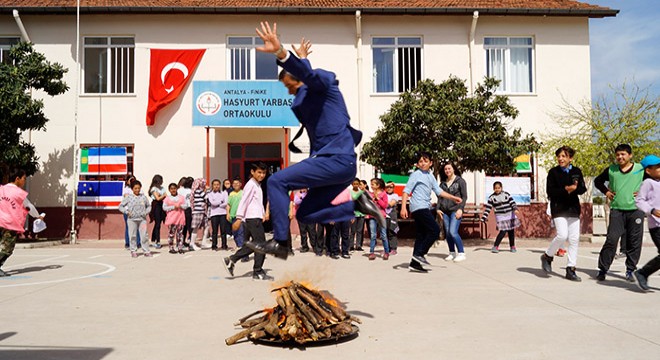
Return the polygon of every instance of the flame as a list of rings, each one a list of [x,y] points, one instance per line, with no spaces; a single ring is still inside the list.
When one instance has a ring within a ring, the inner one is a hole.
[[[336,307],[340,307],[340,305],[337,299],[328,292],[326,291],[321,291],[319,292],[324,301],[328,304]]]

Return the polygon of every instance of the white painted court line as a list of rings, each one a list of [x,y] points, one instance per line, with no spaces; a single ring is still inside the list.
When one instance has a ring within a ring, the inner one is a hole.
[[[45,281],[14,284],[0,285],[0,288],[15,287],[24,286],[41,285],[48,284],[57,283],[88,278],[94,277],[106,274],[115,270],[117,268],[108,264],[95,262],[75,261],[61,261],[67,263],[76,263],[83,264],[98,265],[106,268],[106,270],[88,275],[79,276],[75,277],[53,280]]]
[[[96,256],[89,257],[89,259],[93,259],[98,258],[103,256],[105,255],[94,255]]]

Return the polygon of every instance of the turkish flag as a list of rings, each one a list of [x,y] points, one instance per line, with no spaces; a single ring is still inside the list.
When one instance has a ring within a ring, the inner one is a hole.
[[[181,50],[151,49],[149,92],[149,98],[146,119],[147,126],[152,126],[155,122],[156,113],[161,109],[176,99],[185,87],[195,70],[205,52],[205,49]]]

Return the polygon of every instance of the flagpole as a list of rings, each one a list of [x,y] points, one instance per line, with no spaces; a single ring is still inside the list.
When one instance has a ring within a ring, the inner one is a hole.
[[[77,238],[75,223],[77,196],[77,184],[79,175],[78,166],[79,155],[78,132],[78,107],[80,87],[80,60],[79,56],[80,38],[80,0],[77,0],[76,7],[76,77],[75,91],[74,108],[74,124],[73,169],[71,211],[71,219],[70,244],[76,244]]]

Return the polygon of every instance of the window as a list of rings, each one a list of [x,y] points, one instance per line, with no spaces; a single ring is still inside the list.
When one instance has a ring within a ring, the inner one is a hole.
[[[256,46],[263,46],[263,41],[258,37],[228,37],[228,58],[227,62],[229,67],[228,71],[230,80],[276,80],[278,76],[278,68],[277,64],[273,58],[272,54],[264,53],[256,51]]]
[[[11,47],[16,44],[20,42],[20,38],[18,37],[0,37],[0,62],[7,63],[9,62],[9,59],[8,54]]]
[[[84,84],[83,88],[85,93],[94,94],[130,94],[134,93],[135,56],[134,55],[135,45],[133,37],[85,37],[83,42],[84,50]]]
[[[421,55],[422,45],[422,40],[418,37],[374,37],[372,40],[373,62],[373,91],[376,93],[398,93],[407,91],[414,88],[421,79],[422,59]]]
[[[501,92],[512,93],[530,93],[534,92],[533,75],[533,41],[531,37],[487,37],[484,41],[486,56],[486,73],[488,77],[493,77],[501,81],[497,90]]]

